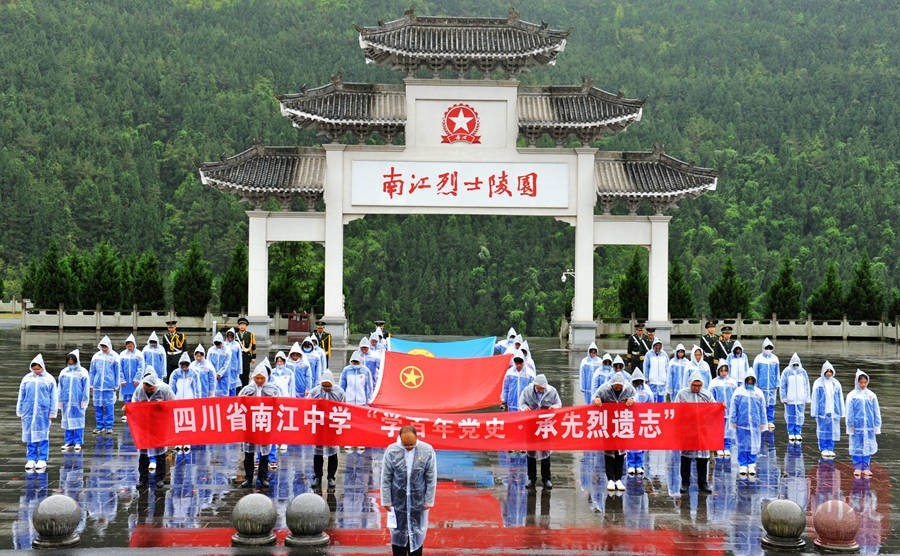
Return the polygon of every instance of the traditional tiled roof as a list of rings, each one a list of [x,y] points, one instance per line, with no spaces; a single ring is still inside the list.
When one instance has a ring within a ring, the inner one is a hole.
[[[350,130],[362,136],[361,141],[372,132],[378,132],[390,142],[395,135],[403,131],[406,121],[405,90],[403,85],[352,83],[344,83],[338,74],[332,77],[332,83],[313,89],[303,90],[299,93],[280,97],[281,113],[292,121],[295,127],[302,128],[313,127],[330,140],[335,140]]]
[[[576,134],[584,144],[589,144],[595,140],[622,130],[632,122],[641,121],[643,100],[627,99],[620,94],[616,95],[593,86],[588,79],[580,86],[519,87],[518,104],[519,128],[531,145],[542,133],[549,133],[560,141],[570,134]]]
[[[462,76],[473,68],[487,74],[496,69],[503,69],[512,76],[532,67],[555,64],[556,56],[564,50],[569,31],[549,29],[546,24],[535,24],[521,21],[516,11],[511,9],[507,18],[478,18],[417,16],[411,8],[399,19],[387,23],[381,22],[375,27],[355,27],[359,33],[359,41],[367,62],[390,66],[410,74],[421,68],[436,74],[443,70],[453,70]]]
[[[297,128],[314,128],[331,140],[337,139],[349,132],[354,132],[362,143],[372,132],[378,132],[389,141],[403,130],[406,123],[406,97],[403,85],[346,83],[337,74],[328,85],[280,97],[282,114],[290,119]],[[519,130],[532,146],[543,133],[548,133],[560,142],[574,133],[585,144],[622,130],[630,124],[641,119],[643,102],[607,92],[592,85],[590,81],[586,80],[581,86],[519,87],[518,106]]]
[[[624,201],[633,211],[642,201],[648,201],[660,210],[666,206],[672,205],[680,198],[697,196],[707,191],[715,190],[717,183],[717,171],[681,161],[667,155],[659,150],[651,152],[617,152],[601,151],[596,154],[594,179],[598,200],[607,211],[615,202]]]
[[[261,145],[256,145],[239,154],[216,162],[203,163],[199,169],[202,183],[235,194],[257,206],[269,198],[277,198],[287,207],[295,197],[303,197],[310,209],[323,194],[325,175],[325,151],[319,148],[293,147],[269,147]]]

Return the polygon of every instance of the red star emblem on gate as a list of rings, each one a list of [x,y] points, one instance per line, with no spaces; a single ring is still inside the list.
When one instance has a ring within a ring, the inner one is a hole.
[[[447,143],[464,142],[472,144],[476,144],[480,143],[480,136],[476,135],[480,126],[480,119],[476,110],[468,104],[462,103],[456,103],[448,108],[443,115],[443,128],[445,133],[442,137],[442,143]]]
[[[400,381],[403,386],[410,389],[415,389],[421,386],[424,381],[424,374],[422,370],[415,366],[408,366],[400,371]]]

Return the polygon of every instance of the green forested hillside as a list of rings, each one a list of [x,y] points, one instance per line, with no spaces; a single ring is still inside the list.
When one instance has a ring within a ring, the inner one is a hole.
[[[198,184],[198,163],[241,152],[257,140],[272,145],[315,144],[317,137],[297,132],[279,113],[276,95],[326,83],[333,72],[342,71],[345,81],[400,82],[401,74],[365,65],[352,24],[369,25],[399,17],[412,4],[423,15],[505,16],[510,3],[462,0],[426,1],[354,0],[183,1],[87,0],[37,2],[11,0],[0,4],[0,266],[5,294],[20,293],[27,264],[43,254],[54,237],[64,251],[88,251],[106,240],[122,256],[154,251],[165,274],[174,270],[196,240],[218,281],[235,247],[246,240],[245,208],[232,198]],[[766,293],[785,257],[792,260],[804,301],[823,280],[830,261],[836,261],[838,279],[850,280],[855,262],[869,256],[873,278],[888,298],[898,283],[900,204],[898,93],[900,86],[900,8],[892,1],[675,0],[667,2],[535,0],[515,4],[522,19],[572,31],[557,65],[521,76],[526,84],[578,84],[584,75],[604,89],[646,99],[643,121],[598,146],[606,149],[649,150],[659,143],[670,155],[720,170],[718,192],[682,202],[672,221],[670,254],[684,269],[698,314],[709,310],[707,293],[729,256],[748,285],[754,312],[766,311]],[[541,219],[442,217],[369,217],[348,225],[346,305],[355,322],[385,317],[400,331],[446,333],[503,332],[510,323],[533,335],[553,333],[572,296],[558,277],[572,262],[572,230],[561,224]],[[273,304],[321,307],[321,250],[298,246],[280,246],[272,251]],[[633,256],[629,248],[602,248],[595,253],[598,313],[618,313],[617,289]]]

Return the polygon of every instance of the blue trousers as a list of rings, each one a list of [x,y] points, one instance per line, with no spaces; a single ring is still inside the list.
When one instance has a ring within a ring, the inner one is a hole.
[[[817,417],[817,433],[819,449],[821,451],[828,450],[833,451],[835,443],[833,439],[833,435],[834,421],[832,417]]]
[[[802,425],[804,421],[804,414],[805,404],[789,404],[784,405],[785,418],[789,435],[801,435],[802,431]]]
[[[83,442],[84,436],[84,430],[82,427],[77,429],[66,429],[64,432],[64,442],[66,445],[73,444],[77,444],[81,445],[85,443]]]
[[[44,441],[31,442],[26,444],[26,460],[42,461],[40,460],[47,461],[49,457],[49,440],[42,440]]]
[[[771,405],[767,405],[766,411],[767,419],[768,423],[774,423],[775,421],[774,415],[775,411],[775,406],[774,401]]]
[[[110,430],[113,428],[114,412],[114,403],[108,403],[110,404],[96,405],[94,406],[95,410],[95,416],[96,428],[102,430]]]
[[[871,456],[861,456],[853,455],[852,458],[853,464],[855,469],[868,470],[870,467]]]
[[[644,466],[644,451],[626,451],[626,468],[636,468]]]
[[[751,464],[755,464],[757,460],[758,454],[752,453],[746,450],[739,450],[737,454],[738,460],[738,464],[741,466],[746,466]]]

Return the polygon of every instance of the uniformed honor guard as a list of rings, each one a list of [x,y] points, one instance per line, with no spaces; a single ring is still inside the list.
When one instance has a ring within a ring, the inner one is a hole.
[[[703,353],[703,357],[713,374],[717,366],[718,336],[715,331],[716,326],[714,321],[708,321],[705,323],[706,333],[700,337],[699,345]]]
[[[178,332],[176,327],[177,321],[175,320],[166,321],[167,331],[163,338],[163,347],[166,353],[166,367],[165,372],[177,367],[179,360],[184,349],[186,338],[184,333]]]
[[[724,360],[731,354],[735,341],[732,336],[733,327],[725,325],[721,327],[721,335],[718,340],[716,348],[715,356],[717,360],[717,365]]]
[[[644,347],[645,340],[644,331],[644,321],[636,321],[634,329],[634,333],[629,336],[626,353],[626,369],[630,372],[635,368],[640,368],[643,364],[643,357],[649,349],[649,346]]]
[[[322,320],[317,320],[315,324],[316,328],[314,334],[317,339],[320,348],[325,351],[327,357],[330,359],[332,344],[332,337],[330,333],[325,330],[325,322]]]
[[[249,385],[249,380],[250,370],[254,367],[256,356],[256,343],[255,334],[247,329],[250,321],[245,317],[240,317],[237,322],[238,324],[238,330],[235,337],[241,347],[242,365],[240,384],[245,385]]]

